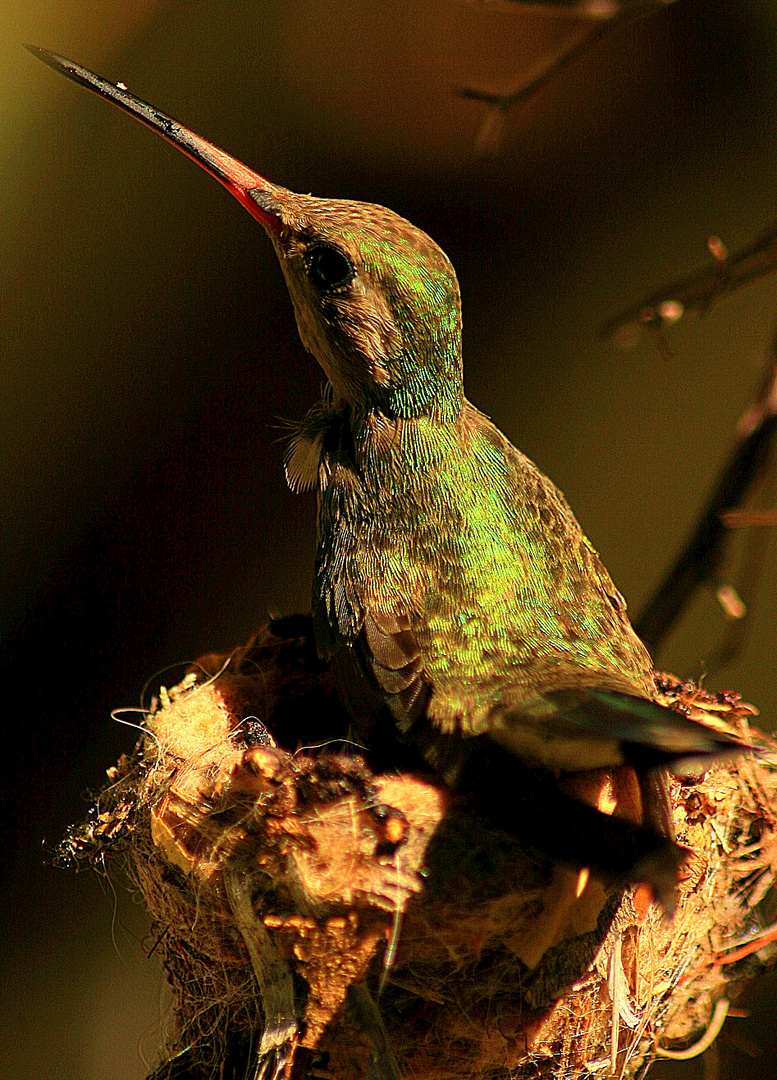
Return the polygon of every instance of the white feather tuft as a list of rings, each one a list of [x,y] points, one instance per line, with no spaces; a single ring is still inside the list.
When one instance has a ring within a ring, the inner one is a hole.
[[[284,465],[287,482],[292,491],[299,493],[313,489],[318,484],[322,450],[322,436],[318,435],[312,438],[307,434],[300,432],[292,438],[289,444]]]

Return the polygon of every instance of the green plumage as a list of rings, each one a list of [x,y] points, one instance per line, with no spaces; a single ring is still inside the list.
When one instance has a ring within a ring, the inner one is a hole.
[[[271,183],[147,103],[73,62],[33,47],[43,61],[124,109],[177,146],[223,184],[262,225],[272,241],[288,285],[302,341],[327,375],[329,388],[292,437],[285,462],[292,488],[317,487],[319,534],[313,600],[320,652],[331,661],[353,714],[357,735],[371,746],[388,745],[393,734],[454,782],[469,764],[469,747],[486,747],[478,762],[510,783],[516,757],[563,772],[633,761],[643,773],[654,764],[737,748],[739,744],[654,704],[651,659],[628,623],[624,602],[560,493],[463,395],[459,289],[450,261],[429,237],[396,214],[379,206],[295,194]],[[608,819],[609,836],[636,845],[635,863],[618,871],[649,882],[670,909],[682,854],[672,845]],[[646,821],[670,829],[665,789],[645,776]],[[595,825],[581,863],[611,870]],[[499,812],[516,828],[509,790],[500,792]],[[557,857],[578,859],[561,844]],[[483,789],[484,804],[496,793]]]
[[[319,544],[314,587],[314,608],[322,651],[330,657],[352,649],[355,661],[343,670],[360,670],[404,731],[423,717],[445,734],[478,735],[490,729],[494,709],[531,712],[547,692],[592,686],[647,697],[652,693],[651,661],[627,620],[624,602],[557,488],[463,397],[459,287],[448,259],[424,233],[381,207],[290,196],[296,208],[295,234],[305,233],[307,246],[336,243],[352,265],[353,275],[346,287],[313,290],[298,271],[283,233],[275,241],[294,302],[301,336],[329,376],[333,388],[300,426],[286,466],[292,486],[316,485],[319,490]]]
[[[368,611],[384,625],[407,616],[422,659],[419,674],[433,689],[428,713],[443,729],[475,734],[487,729],[489,709],[507,694],[512,705],[527,704],[546,691],[593,685],[644,695],[651,694],[650,659],[628,623],[623,602],[560,493],[483,415],[465,403],[456,420],[417,419],[378,423],[366,417],[354,430],[340,417],[332,418],[352,435],[324,453],[319,518],[320,539],[315,583],[317,611],[328,628],[327,651],[356,643]]]

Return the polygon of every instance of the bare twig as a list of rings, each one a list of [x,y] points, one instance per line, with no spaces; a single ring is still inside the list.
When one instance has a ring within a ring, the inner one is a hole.
[[[493,153],[501,142],[506,116],[517,106],[536,94],[570,64],[594,47],[602,38],[617,28],[643,19],[675,0],[593,0],[551,0],[545,3],[524,2],[502,4],[503,7],[526,11],[537,10],[546,15],[566,17],[579,20],[581,25],[573,30],[557,48],[549,51],[520,75],[512,88],[502,92],[475,85],[458,86],[457,93],[462,97],[487,103],[490,107],[481,125],[476,141],[477,149],[482,153]]]
[[[716,301],[765,275],[777,271],[777,224],[767,229],[755,241],[732,254],[727,254],[716,236],[708,239],[708,246],[715,260],[712,266],[662,286],[639,303],[625,310],[604,325],[601,332],[606,337],[615,337],[617,342],[624,347],[635,346],[643,331],[654,335],[662,332],[689,312],[704,313]]]
[[[607,21],[645,6],[646,0],[500,0],[479,0],[479,6],[488,7],[500,7],[507,10],[516,8],[523,11],[540,13],[554,16],[601,21]],[[647,0],[654,7],[668,6],[675,0]]]
[[[660,650],[673,626],[700,586],[714,584],[725,556],[732,533],[732,523],[744,523],[735,517],[766,472],[777,430],[777,335],[775,335],[766,369],[753,399],[737,425],[739,437],[722,472],[683,549],[635,623],[635,628],[655,656]],[[765,548],[765,533],[751,539],[739,589],[730,589],[719,597],[722,605],[741,625],[731,630],[715,661],[715,671],[739,652],[743,638],[745,607],[737,602],[744,593],[753,594]]]

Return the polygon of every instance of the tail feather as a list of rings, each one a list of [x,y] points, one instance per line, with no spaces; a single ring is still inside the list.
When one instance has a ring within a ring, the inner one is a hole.
[[[547,693],[527,707],[496,706],[489,735],[500,745],[523,758],[552,768],[576,770],[632,763],[639,771],[668,765],[677,773],[692,772],[718,758],[750,750],[746,744],[728,734],[691,719],[679,712],[647,699],[616,691],[586,688],[578,690],[560,690]]]

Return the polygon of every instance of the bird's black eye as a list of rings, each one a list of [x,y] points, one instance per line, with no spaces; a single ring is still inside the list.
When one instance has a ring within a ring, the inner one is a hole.
[[[340,248],[328,243],[318,243],[311,247],[307,253],[306,262],[308,273],[314,284],[323,291],[330,291],[340,289],[350,283],[354,276],[355,269],[351,260]]]

